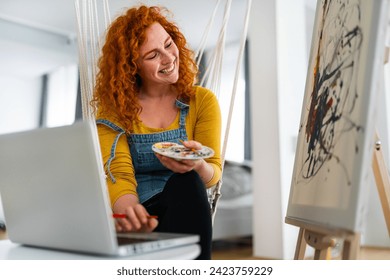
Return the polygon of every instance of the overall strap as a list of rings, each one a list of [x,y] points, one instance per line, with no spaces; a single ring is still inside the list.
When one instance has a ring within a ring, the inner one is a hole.
[[[177,99],[175,103],[177,108],[178,107],[180,110],[180,117],[179,122],[180,128],[185,128],[185,123],[186,117],[188,113],[189,107],[189,105]]]
[[[110,152],[110,157],[105,165],[106,171],[109,175],[112,182],[114,183],[117,181],[116,180],[112,173],[110,169],[110,165],[112,161],[115,157],[116,149],[119,139],[124,133],[125,135],[125,130],[113,123],[112,122],[105,119],[97,119],[96,122],[97,124],[101,124],[106,126],[118,132],[117,136],[115,138],[112,146]]]

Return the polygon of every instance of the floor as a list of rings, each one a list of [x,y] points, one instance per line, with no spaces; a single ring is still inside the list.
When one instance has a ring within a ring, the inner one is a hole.
[[[226,240],[213,242],[213,247],[212,260],[243,260],[266,259],[259,257],[254,257],[252,247],[252,237],[245,237],[243,238],[232,239]],[[366,260],[390,260],[390,249],[376,248],[363,247],[360,252],[359,259]],[[0,230],[0,240],[7,237],[4,231]]]
[[[252,243],[251,237],[235,239],[213,242],[213,247],[212,260],[248,260],[261,259],[265,259],[267,258],[255,257],[253,256]],[[359,260],[390,260],[390,248],[385,248],[362,247],[359,253]],[[339,255],[335,255],[333,259],[339,259]]]
[[[251,237],[246,237],[242,238],[232,239],[218,241],[214,241],[213,243],[212,260],[239,260],[262,259],[260,258],[253,257],[252,250],[252,241]]]
[[[0,240],[5,239],[6,239],[6,235],[5,230],[4,232],[1,228],[0,230]]]

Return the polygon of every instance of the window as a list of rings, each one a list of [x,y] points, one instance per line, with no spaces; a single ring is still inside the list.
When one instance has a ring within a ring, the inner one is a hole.
[[[47,75],[46,82],[46,101],[43,109],[42,126],[52,127],[72,124],[75,120],[78,83],[78,68],[76,64],[63,66]]]
[[[234,102],[232,115],[225,157],[226,160],[232,161],[240,163],[251,160],[250,126],[249,97],[249,90],[247,86],[248,77],[247,62],[248,54],[246,50],[240,67],[237,85],[235,100],[231,102],[231,98],[233,91],[239,48],[239,43],[236,44],[228,44],[225,48],[222,69],[220,92],[218,98],[221,109],[223,122],[222,125],[222,145],[224,140],[227,125],[230,103]]]

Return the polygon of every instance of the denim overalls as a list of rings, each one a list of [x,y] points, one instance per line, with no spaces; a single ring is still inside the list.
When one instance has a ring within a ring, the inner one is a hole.
[[[139,198],[141,204],[162,191],[166,183],[173,172],[162,165],[155,155],[152,149],[152,144],[159,142],[172,142],[179,143],[179,139],[187,140],[187,135],[185,127],[185,120],[190,106],[178,100],[176,100],[176,106],[180,109],[179,124],[179,128],[177,129],[150,134],[133,134],[127,135],[127,139],[132,159],[137,185],[137,191]],[[115,156],[115,151],[119,138],[125,133],[124,129],[105,119],[98,119],[96,123],[105,125],[118,132],[111,149],[110,157],[105,166],[107,172],[113,182],[116,180],[110,170],[110,165]]]

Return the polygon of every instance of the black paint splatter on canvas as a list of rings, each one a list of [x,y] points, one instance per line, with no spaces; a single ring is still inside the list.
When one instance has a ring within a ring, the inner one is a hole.
[[[345,133],[356,132],[362,132],[363,128],[357,124],[349,117],[356,108],[356,102],[360,97],[352,83],[355,81],[360,50],[363,37],[360,25],[360,6],[358,1],[338,1],[324,0],[322,7],[322,18],[317,50],[312,79],[312,85],[307,119],[301,125],[300,129],[304,129],[307,150],[301,174],[303,178],[308,179],[316,175],[327,161],[334,160],[343,168],[349,186],[350,183],[349,175],[339,156],[333,152],[338,141]],[[355,143],[355,153],[359,152],[359,146]]]

